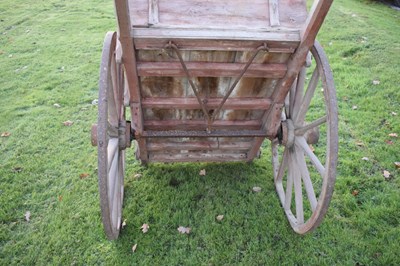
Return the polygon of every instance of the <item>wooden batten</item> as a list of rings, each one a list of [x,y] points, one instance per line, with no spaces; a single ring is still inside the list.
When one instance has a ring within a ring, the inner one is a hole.
[[[279,5],[278,0],[269,0],[269,13],[270,25],[273,27],[279,26],[280,25],[279,14]]]
[[[177,28],[155,27],[149,28],[133,28],[131,32],[131,36],[141,40],[142,38],[153,39],[176,39],[209,40],[218,40],[263,41],[267,40],[281,42],[296,42],[300,41],[300,33],[298,29],[283,29],[279,31],[272,31],[267,29],[258,31],[250,29],[243,29],[233,30],[229,29],[197,28]]]
[[[142,101],[142,107],[145,108],[173,109],[187,109],[187,110],[200,108],[198,102],[196,98],[144,98]],[[268,109],[271,103],[270,99],[266,98],[228,98],[224,105],[223,109],[230,110],[259,110]],[[206,105],[210,109],[216,108],[222,100],[222,98],[209,98]]]
[[[245,65],[244,63],[220,63],[198,62],[187,62],[186,65],[192,76],[199,77],[234,77],[239,75]],[[182,77],[187,76],[181,64],[177,62],[138,62],[137,64],[138,76],[159,76]],[[286,64],[252,64],[247,70],[244,75],[244,77],[278,78],[282,78],[286,72]]]
[[[237,153],[236,151],[226,152],[210,151],[207,153],[201,152],[189,152],[185,153],[179,152],[175,153],[171,152],[167,153],[150,153],[149,157],[149,161],[164,162],[233,162],[244,161],[247,157],[247,153]]]
[[[150,142],[146,145],[149,152],[161,152],[178,151],[182,150],[187,151],[193,151],[216,150],[234,150],[238,152],[245,152],[252,148],[251,147],[252,142],[220,142],[218,140],[214,141],[205,141],[197,142],[193,141],[185,142],[177,142],[169,143],[153,142],[155,143]]]
[[[206,120],[167,120],[163,121],[159,120],[146,120],[144,124],[146,130],[153,130],[157,131],[168,130],[179,130],[183,131],[187,130],[194,131],[205,131],[208,127]],[[260,121],[256,120],[230,121],[224,120],[215,120],[210,128],[217,130],[236,130],[241,129],[252,130],[256,130],[260,129],[261,125]],[[204,135],[205,137],[208,135]]]
[[[259,130],[249,130],[246,129],[242,130],[213,130],[209,132],[205,130],[195,131],[196,130],[191,131],[187,130],[181,131],[183,130],[174,130],[154,131],[150,130],[144,131],[141,137],[146,138],[206,138],[221,137],[232,138],[255,137],[266,137],[266,132]]]
[[[149,26],[155,25],[159,23],[159,5],[158,0],[149,0],[148,3],[149,8],[148,21]]]

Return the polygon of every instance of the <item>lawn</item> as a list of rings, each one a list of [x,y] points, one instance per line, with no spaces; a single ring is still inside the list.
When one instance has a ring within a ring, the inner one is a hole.
[[[3,0],[0,4],[0,134],[0,261],[0,265],[83,265],[274,265],[278,264],[321,265],[400,265],[400,172],[395,163],[400,161],[400,74],[400,12],[378,2],[363,0],[336,0],[318,37],[328,56],[333,70],[339,103],[340,148],[337,181],[330,208],[323,223],[315,232],[303,236],[295,235],[286,219],[274,189],[269,142],[264,143],[263,156],[252,163],[156,164],[145,167],[135,161],[133,148],[128,150],[123,219],[126,224],[118,240],[108,242],[102,229],[97,180],[97,150],[90,145],[90,127],[97,119],[97,106],[91,103],[97,98],[98,71],[103,39],[106,32],[116,28],[112,1],[94,0],[90,1],[64,0],[17,1]],[[178,226],[191,226],[190,235],[178,234]],[[145,234],[140,230],[143,223],[149,224],[149,231]],[[260,193],[251,192],[254,186],[262,187]],[[206,176],[198,175],[201,169],[206,169]],[[215,220],[217,215],[225,215],[222,221]],[[67,121],[74,122],[69,127],[63,124]],[[134,254],[131,247],[136,244]]]

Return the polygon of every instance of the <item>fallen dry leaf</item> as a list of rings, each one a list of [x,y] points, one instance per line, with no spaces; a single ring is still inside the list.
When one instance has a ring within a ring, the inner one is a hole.
[[[391,173],[389,171],[385,170],[383,172],[383,177],[384,175],[385,179],[390,179],[391,177]]]
[[[363,147],[364,145],[364,143],[360,141],[356,141],[355,144],[360,147]]]
[[[224,219],[224,215],[219,215],[215,218],[219,221],[222,221]]]
[[[67,126],[72,126],[73,124],[73,122],[69,120],[66,121],[62,123],[64,124],[62,125]]]
[[[353,196],[357,196],[359,193],[359,191],[358,190],[354,190],[352,193]]]
[[[142,174],[138,173],[139,174],[135,174],[134,177],[134,178],[138,180],[139,179],[142,177]]]
[[[385,143],[389,145],[393,145],[393,141],[389,140],[385,140]]]
[[[394,162],[396,168],[399,169],[400,167],[400,162]]]
[[[30,217],[31,215],[30,211],[27,211],[24,216],[25,216],[25,219],[28,223],[30,221]]]
[[[261,192],[261,187],[256,187],[258,186],[252,188],[253,192],[254,192],[258,193]]]
[[[136,244],[132,246],[132,252],[134,253],[135,252],[137,248],[137,244]]]
[[[369,158],[367,157],[363,157],[362,160],[367,161],[369,161]]]
[[[63,196],[61,195],[58,196],[58,200],[60,203],[63,199]]]
[[[84,179],[88,177],[90,175],[87,173],[84,173],[80,174],[79,178],[80,176],[80,179]]]
[[[8,137],[12,134],[9,132],[3,132],[1,135],[1,137]]]
[[[147,233],[149,229],[149,225],[147,224],[143,224],[141,228],[143,233]]]
[[[178,233],[185,234],[190,234],[191,229],[190,227],[186,227],[180,226],[176,229],[180,232]]]
[[[378,80],[374,80],[372,81],[373,85],[379,85],[380,83],[380,81]]]
[[[398,134],[396,133],[390,133],[389,136],[392,137],[397,138],[398,136]]]
[[[124,219],[121,226],[123,229],[126,225],[126,223],[127,219]]]
[[[205,176],[206,175],[206,171],[207,170],[204,169],[200,170],[199,175],[201,176]]]

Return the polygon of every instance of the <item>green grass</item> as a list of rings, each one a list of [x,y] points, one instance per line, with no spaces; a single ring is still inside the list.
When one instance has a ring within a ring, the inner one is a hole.
[[[155,164],[145,168],[135,162],[132,148],[128,151],[124,218],[127,224],[117,241],[106,240],[101,223],[96,173],[97,155],[89,140],[91,124],[96,121],[97,109],[91,103],[97,96],[98,71],[103,37],[107,31],[116,29],[112,1],[6,1],[0,2],[0,132],[10,132],[11,136],[0,138],[0,265],[66,265],[70,264],[143,265],[272,265],[276,264],[325,265],[400,265],[398,244],[400,240],[400,190],[399,171],[393,164],[399,160],[399,139],[388,137],[389,132],[400,134],[400,12],[374,1],[336,0],[318,37],[325,49],[333,69],[339,102],[340,124],[340,149],[337,182],[331,205],[323,224],[312,234],[300,236],[293,233],[285,218],[274,189],[269,153],[269,143],[265,144],[263,157],[251,164]],[[180,235],[176,229],[179,225],[192,227],[191,235]],[[150,225],[149,233],[143,234],[139,228],[144,222]],[[392,178],[386,181],[382,174],[383,169],[391,172]],[[253,186],[263,187],[259,194],[250,191]],[[66,119],[75,122],[70,128],[62,124]],[[30,222],[25,221],[24,213],[31,211]],[[208,172],[205,177],[198,176],[203,167]],[[215,216],[221,214],[226,217],[220,222],[216,221]],[[143,174],[139,181],[133,177],[136,173]],[[134,254],[130,248],[137,243],[138,247]],[[88,173],[89,177],[81,179],[81,173]],[[381,84],[373,85],[373,80],[379,80]],[[356,190],[360,193],[356,197],[351,193]],[[53,107],[57,102],[62,108]]]

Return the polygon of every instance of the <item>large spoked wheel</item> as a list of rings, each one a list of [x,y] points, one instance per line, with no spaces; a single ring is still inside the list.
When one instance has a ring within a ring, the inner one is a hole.
[[[130,124],[125,121],[124,90],[124,76],[123,69],[120,63],[117,63],[116,56],[117,36],[115,32],[108,32],[105,38],[103,46],[102,59],[100,69],[99,92],[98,115],[98,121],[95,140],[98,147],[98,170],[100,201],[102,220],[105,232],[109,239],[116,239],[119,234],[122,216],[122,208],[124,189],[125,148],[129,145],[130,131]]]
[[[336,93],[333,81],[332,73],[322,47],[316,42],[311,50],[311,56],[300,72],[286,99],[284,111],[282,115],[282,126],[277,138],[272,141],[272,159],[276,189],[282,206],[291,225],[295,232],[303,234],[313,230],[321,223],[328,208],[333,192],[336,175],[336,169],[338,153],[338,119]]]

